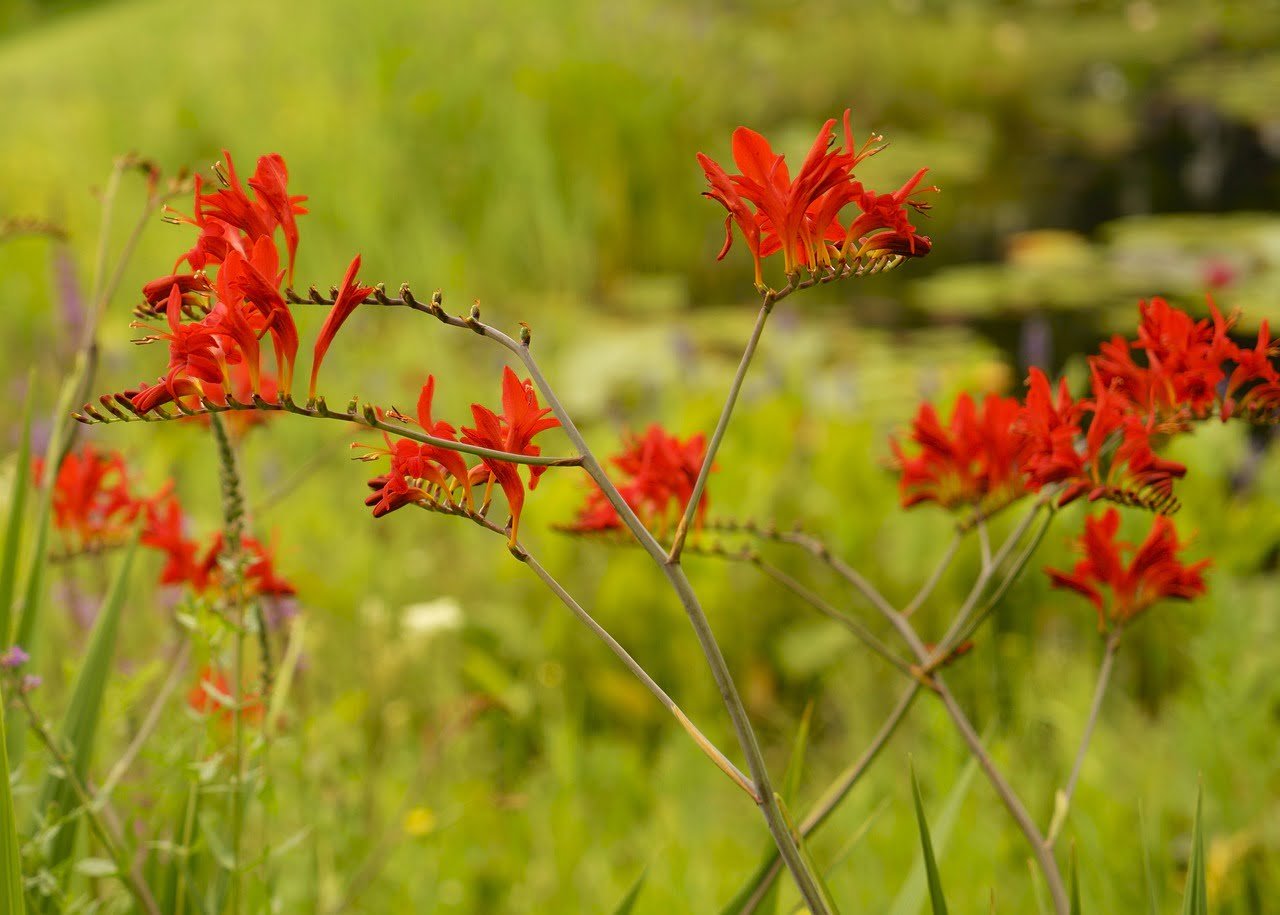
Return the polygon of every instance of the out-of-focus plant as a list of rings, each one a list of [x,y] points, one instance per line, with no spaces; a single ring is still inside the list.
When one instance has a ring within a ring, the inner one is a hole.
[[[739,233],[752,256],[760,309],[714,431],[682,438],[655,425],[612,460],[613,475],[591,449],[534,356],[529,324],[512,335],[482,321],[478,304],[461,316],[446,312],[440,292],[421,299],[405,284],[396,296],[359,282],[360,256],[353,257],[339,285],[299,296],[291,286],[304,198],[290,193],[284,158],[263,155],[245,187],[227,154],[212,191],[197,178],[193,213],[173,220],[195,229],[196,239],[168,274],[146,284],[137,312],[145,344],[165,343],[169,361],[160,379],[86,403],[74,417],[86,424],[180,421],[208,423],[220,472],[223,528],[203,550],[186,532],[181,508],[168,490],[138,498],[120,458],[54,446],[38,469],[45,526],[64,532],[70,556],[133,540],[165,554],[161,581],[188,589],[182,627],[230,662],[206,667],[188,696],[188,707],[221,733],[227,775],[225,829],[212,827],[193,794],[162,889],[147,885],[106,812],[115,772],[99,787],[87,778],[97,706],[118,616],[118,587],[103,608],[62,735],[54,737],[28,697],[33,685],[11,678],[10,689],[55,764],[37,819],[44,859],[26,897],[41,910],[56,910],[67,886],[67,818],[85,817],[109,857],[89,875],[116,878],[143,912],[212,898],[214,909],[240,913],[270,895],[271,848],[249,849],[245,826],[256,805],[265,809],[270,744],[288,677],[275,677],[268,602],[288,598],[294,587],[275,572],[270,550],[249,536],[236,444],[250,422],[281,414],[350,423],[382,434],[382,444],[358,443],[361,460],[389,462],[366,501],[376,519],[410,506],[467,521],[504,539],[508,553],[529,568],[678,721],[704,754],[756,804],[777,850],[731,903],[732,911],[756,911],[784,866],[812,913],[839,911],[806,840],[854,788],[923,691],[936,697],[1026,840],[1059,915],[1074,907],[1056,850],[1123,633],[1160,599],[1189,599],[1205,591],[1205,560],[1188,562],[1169,516],[1179,505],[1174,489],[1188,468],[1160,454],[1167,441],[1210,419],[1271,423],[1280,411],[1276,350],[1265,324],[1250,348],[1234,342],[1234,315],[1196,319],[1157,298],[1141,304],[1137,338],[1113,338],[1091,362],[1091,390],[1082,398],[1035,370],[1023,398],[960,399],[945,424],[932,404],[920,407],[907,444],[894,444],[903,508],[932,503],[956,514],[956,537],[910,601],[899,608],[821,540],[805,532],[710,517],[708,483],[769,317],[782,301],[808,288],[878,273],[931,253],[933,242],[910,219],[929,210],[922,168],[894,192],[876,193],[854,177],[855,166],[884,149],[879,135],[855,145],[847,111],[839,143],[835,118],[825,123],[795,175],[762,135],[743,127],[733,134],[734,174],[699,154],[711,197],[727,211],[724,256]],[[807,604],[844,625],[908,681],[899,702],[865,753],[834,782],[808,814],[795,818],[771,779],[754,725],[681,560],[692,553],[752,564]],[[1042,831],[946,684],[942,670],[966,656],[979,629],[1032,559],[1060,507],[1082,498],[1155,515],[1149,534],[1136,546],[1119,539],[1121,516],[1116,506],[1087,519],[1077,566],[1049,573],[1054,585],[1083,595],[1096,607],[1106,646],[1087,726],[1051,821]],[[689,619],[747,763],[742,771],[518,538],[525,501],[548,469],[581,467],[592,484],[580,514],[561,530],[639,547],[664,576]],[[344,323],[363,306],[405,309],[497,343],[526,376],[504,368],[498,409],[472,403],[471,425],[458,427],[433,415],[436,377],[427,374],[412,413],[355,399],[335,410],[319,392],[319,372]],[[797,547],[828,567],[892,629],[902,648],[890,646],[849,610],[791,577],[764,554],[772,548]],[[926,642],[913,619],[968,539],[976,540],[981,570],[941,636]],[[307,398],[292,393],[300,338],[293,308],[310,305],[329,310],[313,346]],[[941,884],[918,790],[915,796],[930,897],[942,912]],[[197,824],[216,863],[217,888],[195,886],[211,871],[189,860]],[[993,545],[988,521],[1022,502],[1029,506],[1003,543]],[[558,429],[570,446],[567,454],[547,454],[536,440]],[[7,667],[21,670],[30,647],[17,627]],[[766,261],[779,253],[785,282],[776,288],[765,279]],[[67,388],[77,392],[93,370],[81,368]],[[250,690],[245,678],[256,665],[261,686]],[[48,561],[41,539],[35,562]]]

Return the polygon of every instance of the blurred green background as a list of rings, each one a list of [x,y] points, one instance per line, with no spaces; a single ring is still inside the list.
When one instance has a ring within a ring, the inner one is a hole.
[[[723,214],[704,198],[695,151],[726,161],[731,128],[748,123],[800,156],[822,120],[852,106],[856,133],[883,132],[892,145],[858,174],[887,190],[925,164],[942,191],[927,227],[935,252],[890,275],[832,285],[788,300],[770,328],[710,489],[713,515],[806,523],[900,600],[923,578],[949,537],[948,520],[927,508],[903,515],[883,459],[922,395],[946,400],[962,389],[1013,390],[1030,363],[1080,376],[1083,356],[1104,336],[1133,326],[1138,298],[1162,293],[1199,310],[1206,290],[1253,322],[1280,318],[1280,4],[1175,2],[597,3],[190,2],[0,2],[0,218],[39,217],[66,228],[67,244],[21,235],[0,244],[2,437],[10,454],[29,367],[46,415],[76,339],[77,290],[88,284],[100,212],[95,197],[116,154],[136,150],[171,171],[206,168],[228,148],[246,174],[259,153],[281,151],[312,212],[303,218],[297,282],[330,285],[359,250],[366,278],[442,290],[451,311],[480,300],[486,319],[506,328],[527,320],[549,375],[601,451],[656,419],[682,435],[711,427],[756,309],[743,250],[717,265]],[[607,911],[647,867],[637,912],[715,912],[753,868],[767,837],[755,813],[600,646],[492,538],[444,518],[404,513],[373,523],[362,504],[367,467],[350,463],[347,430],[285,418],[249,438],[244,456],[256,530],[274,538],[307,618],[306,662],[287,736],[273,749],[276,842],[298,836],[277,858],[284,911],[330,911],[356,885],[352,912]],[[1156,610],[1129,637],[1065,835],[1078,848],[1087,910],[1131,913],[1145,907],[1144,848],[1166,912],[1178,906],[1197,782],[1204,783],[1214,910],[1263,913],[1280,892],[1280,598],[1274,573],[1280,540],[1280,460],[1267,434],[1209,425],[1174,449],[1190,466],[1178,525],[1215,564],[1208,598]],[[878,767],[814,843],[822,861],[871,824],[829,880],[846,911],[888,911],[918,850],[905,764],[912,753],[933,815],[951,798],[959,811],[949,837],[934,833],[955,911],[1032,911],[1025,848],[981,778],[956,791],[966,754],[941,711],[922,700]],[[814,704],[814,738],[798,807],[805,807],[870,738],[901,689],[894,673],[761,577],[709,559],[688,561],[779,774],[804,706]],[[1071,763],[1101,650],[1091,609],[1029,573],[950,680],[1042,824]],[[555,535],[585,491],[578,474],[551,472],[531,499],[521,531],[531,547],[725,748],[733,737],[679,606],[641,556]],[[471,401],[496,402],[501,352],[402,313],[355,315],[326,364],[323,391],[408,407],[427,371],[438,376],[437,413],[458,422]],[[124,451],[156,485],[171,475],[209,531],[217,525],[216,461],[200,429],[128,426],[92,431],[95,444]],[[140,283],[167,272],[189,236],[158,221],[145,236],[104,331],[103,391],[157,375],[164,354],[130,347],[129,312]],[[125,799],[145,830],[163,833],[182,805],[199,726],[175,712]],[[109,723],[121,746],[160,676],[167,626],[140,579]],[[45,702],[56,709],[62,671],[74,669],[83,637],[69,612],[53,628]],[[978,568],[973,551],[964,553],[923,615],[925,631],[942,626]],[[1075,508],[1052,530],[1037,564],[1062,564],[1081,513]],[[776,559],[805,580],[835,590],[820,570],[783,551]],[[456,626],[423,626],[426,602],[461,610]],[[120,198],[117,245],[142,194],[135,183]],[[491,704],[466,728],[447,726],[477,696]]]

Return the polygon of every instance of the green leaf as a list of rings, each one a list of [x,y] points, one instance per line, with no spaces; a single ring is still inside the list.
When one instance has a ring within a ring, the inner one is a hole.
[[[60,740],[69,750],[74,774],[83,785],[87,781],[107,683],[116,644],[119,621],[128,592],[128,583],[138,541],[136,534],[125,554],[110,586],[92,633],[84,660],[72,686],[69,703],[60,732]],[[66,779],[51,771],[45,778],[39,808],[43,812],[55,807],[59,816],[65,816],[77,803],[75,790]],[[48,865],[54,872],[74,851],[79,818],[71,818],[60,826],[50,845]]]
[[[10,786],[10,775],[5,747],[3,716],[0,716],[0,915],[25,915],[25,905],[22,890],[20,847]],[[0,697],[0,706],[4,698]]]
[[[719,915],[738,915],[756,895],[779,863],[779,858],[776,846],[770,840],[762,849],[761,862],[743,886],[721,911]],[[792,747],[792,751],[784,777],[783,796],[794,802],[799,788],[810,729],[812,706],[810,702],[802,716]],[[768,910],[778,899],[778,883],[775,879],[768,889],[755,903],[754,911]]]
[[[971,758],[962,770],[959,778],[945,800],[942,811],[935,819],[929,838],[934,852],[939,853],[944,851],[958,821],[961,808],[978,770],[976,760]],[[928,881],[928,865],[922,854],[912,867],[890,910],[891,915],[916,915],[924,904],[926,892],[930,889]]]
[[[1159,915],[1160,909],[1151,860],[1150,849],[1141,802],[1139,803],[1138,811],[1141,847],[1143,862],[1144,879],[1146,887],[1149,907],[1149,915]]]
[[[17,568],[21,547],[22,531],[30,477],[30,438],[32,403],[34,388],[34,371],[28,375],[28,395],[23,414],[22,430],[13,477],[13,485],[2,553],[0,557],[0,650],[11,644],[12,614],[17,582]]]
[[[806,706],[801,718],[793,744],[792,751],[784,777],[782,795],[790,803],[795,803],[801,781],[810,730],[813,706],[811,700]]]
[[[1182,910],[1183,915],[1208,915],[1205,850],[1204,846],[1202,808],[1203,789],[1198,790],[1195,817],[1193,827],[1192,851],[1189,863]]]
[[[919,786],[912,765],[911,772],[911,779],[914,805],[921,838],[923,862],[927,878],[928,888],[933,915],[947,915],[947,907],[939,873],[937,867]]]
[[[638,877],[633,884],[618,906],[614,911],[613,915],[630,915],[639,897],[647,878],[647,867]]]
[[[1076,847],[1073,842],[1071,849],[1070,863],[1071,867],[1070,882],[1070,908],[1069,915],[1082,915],[1079,884],[1079,867]]]

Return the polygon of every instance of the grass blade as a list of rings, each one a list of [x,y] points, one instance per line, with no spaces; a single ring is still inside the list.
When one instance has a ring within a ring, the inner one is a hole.
[[[59,738],[68,747],[74,773],[82,784],[87,784],[90,765],[102,709],[107,680],[115,650],[119,621],[128,591],[128,584],[137,544],[136,535],[121,562],[94,627],[84,661],[75,679]],[[51,772],[46,778],[42,789],[39,809],[44,812],[52,808],[61,816],[76,805],[75,791],[67,780]],[[71,818],[61,826],[51,842],[48,859],[49,867],[54,871],[72,855],[79,819]]]
[[[10,776],[5,745],[3,716],[0,716],[0,915],[24,915],[25,909],[22,887],[20,848],[16,826],[16,820],[10,787]]]
[[[613,913],[613,915],[630,915],[639,897],[647,878],[647,867],[638,877]]]
[[[1070,882],[1070,906],[1069,915],[1082,915],[1079,884],[1079,865],[1076,847],[1073,842],[1071,849],[1070,863],[1071,867]]]
[[[930,840],[934,850],[939,853],[944,851],[959,819],[961,808],[978,771],[976,760],[971,758],[965,765],[958,780],[947,796],[941,812],[935,819],[930,835]],[[916,915],[923,907],[928,885],[927,863],[922,858],[916,861],[890,909],[891,915]]]
[[[777,900],[777,881],[773,883],[765,894],[757,899],[760,888],[776,866],[778,859],[777,847],[770,841],[763,847],[760,864],[743,886],[721,910],[719,915],[738,915],[754,900],[753,911],[768,911]],[[802,716],[793,745],[792,751],[784,777],[782,796],[794,803],[799,788],[810,729],[813,703],[809,703]]]
[[[1192,850],[1188,870],[1182,910],[1183,915],[1208,915],[1206,867],[1203,832],[1202,805],[1203,791],[1202,786],[1198,791],[1193,830]]]
[[[912,765],[911,778],[914,805],[921,840],[923,861],[926,874],[931,905],[933,915],[947,915],[947,907],[935,858],[927,821],[917,779]]]
[[[0,556],[0,647],[10,645],[13,625],[12,614],[17,582],[17,570],[21,547],[22,531],[30,478],[30,449],[31,417],[34,386],[34,372],[28,376],[28,393],[23,415],[20,443],[16,456],[12,490],[2,552]]]
[[[1139,802],[1138,811],[1141,847],[1143,862],[1143,869],[1149,907],[1149,915],[1159,915],[1160,908],[1156,885],[1153,873],[1150,850],[1142,807]]]
[[[86,359],[82,352],[73,371],[63,383],[52,419],[50,437],[45,453],[43,484],[39,491],[35,519],[36,531],[25,580],[23,598],[19,608],[15,632],[11,642],[22,646],[31,657],[36,655],[35,637],[37,632],[37,622],[43,597],[52,510],[53,484],[69,441],[68,428],[77,390],[85,373]],[[7,750],[11,765],[18,766],[23,756],[26,723],[15,710],[10,710],[6,723],[8,734]]]

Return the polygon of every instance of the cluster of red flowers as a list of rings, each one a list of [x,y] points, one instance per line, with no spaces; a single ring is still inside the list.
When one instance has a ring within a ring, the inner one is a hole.
[[[474,509],[473,485],[485,485],[481,511],[488,506],[494,482],[503,490],[511,515],[510,544],[515,543],[526,490],[517,464],[492,457],[482,457],[477,465],[468,469],[462,454],[446,447],[385,436],[385,449],[371,449],[366,459],[390,456],[390,470],[368,482],[373,492],[366,500],[376,518],[409,504],[425,506]],[[508,367],[503,370],[501,414],[479,404],[471,404],[474,427],[462,427],[460,440],[456,429],[448,423],[431,418],[435,379],[430,375],[422,387],[417,406],[417,424],[430,436],[506,453],[531,456],[542,454],[540,447],[531,443],[537,434],[560,425],[549,409],[540,406],[530,379],[522,380]],[[527,465],[528,488],[533,491],[546,467]],[[395,419],[412,424],[411,418],[396,414]],[[454,501],[459,490],[463,501]]]
[[[1133,341],[1118,336],[1103,345],[1100,354],[1090,358],[1092,396],[1074,399],[1064,379],[1055,388],[1041,370],[1031,370],[1025,401],[989,395],[979,410],[966,395],[959,400],[945,428],[932,405],[922,405],[913,423],[910,439],[920,450],[911,456],[895,441],[893,447],[904,507],[932,500],[948,508],[972,508],[989,513],[1024,494],[1060,486],[1059,506],[1082,496],[1168,512],[1178,506],[1172,488],[1187,468],[1156,453],[1156,446],[1170,435],[1190,429],[1191,422],[1215,415],[1269,421],[1280,407],[1280,376],[1271,361],[1278,351],[1264,323],[1253,348],[1239,348],[1228,335],[1235,320],[1226,318],[1211,304],[1212,318],[1197,320],[1159,298],[1139,304],[1139,332]],[[1144,365],[1132,358],[1135,350],[1145,354]]]
[[[68,551],[78,552],[119,545],[127,541],[136,527],[141,526],[140,544],[163,553],[166,559],[159,580],[162,585],[188,586],[198,593],[207,593],[220,586],[222,574],[219,561],[225,547],[220,531],[206,546],[186,534],[187,518],[169,483],[152,496],[138,495],[123,457],[118,453],[103,453],[89,444],[65,456],[54,481],[51,499],[53,528],[63,535]],[[287,597],[297,593],[291,583],[276,573],[270,550],[258,541],[247,537],[242,543],[249,558],[245,570],[246,586],[250,594],[273,597]],[[44,475],[43,460],[34,461],[34,476],[38,482]]]
[[[929,237],[918,234],[908,217],[908,207],[922,213],[929,205],[910,196],[917,191],[937,191],[936,187],[918,188],[928,169],[921,169],[897,190],[883,195],[866,188],[852,176],[854,167],[883,148],[880,136],[873,136],[859,148],[853,143],[849,110],[844,111],[844,147],[833,146],[835,119],[827,120],[793,180],[782,156],[774,153],[768,141],[757,132],[740,126],[732,136],[732,153],[740,174],[730,175],[708,155],[697,154],[711,188],[704,195],[722,204],[727,211],[725,244],[718,257],[724,258],[732,243],[735,222],[755,260],[755,285],[763,287],[761,259],[781,250],[786,276],[793,276],[801,269],[831,268],[835,261],[851,263],[867,258],[924,256],[932,249]],[[844,225],[839,215],[850,204],[855,204],[860,213]]]
[[[1136,338],[1114,337],[1090,358],[1091,396],[1074,399],[1064,379],[1055,387],[1038,368],[1031,371],[1024,401],[990,395],[979,410],[967,396],[959,400],[945,428],[931,404],[920,407],[909,438],[920,450],[911,456],[896,442],[892,443],[904,507],[932,501],[950,509],[969,509],[987,515],[1026,494],[1056,486],[1059,506],[1081,497],[1146,508],[1165,515],[1176,509],[1175,482],[1186,474],[1186,466],[1158,455],[1159,444],[1212,416],[1273,423],[1280,412],[1280,374],[1272,361],[1280,352],[1264,321],[1252,347],[1239,347],[1229,336],[1236,318],[1223,316],[1211,301],[1209,318],[1197,319],[1158,298],[1140,303]],[[1187,598],[1203,590],[1200,564],[1184,567],[1176,559],[1180,548],[1169,520],[1158,516],[1148,539],[1137,551],[1131,567],[1123,568],[1114,539],[1118,518],[1110,513],[1088,521],[1084,541],[1087,558],[1071,576],[1054,572],[1054,583],[1080,591],[1104,611],[1096,580],[1114,592],[1106,620],[1121,624],[1161,596]]]
[[[174,269],[185,264],[191,272],[168,274],[144,285],[144,313],[165,315],[168,326],[136,342],[166,341],[169,347],[168,371],[156,382],[116,397],[138,413],[146,413],[169,402],[184,404],[204,398],[223,405],[229,394],[241,400],[257,395],[273,401],[290,394],[299,340],[297,327],[281,289],[286,276],[292,277],[298,242],[296,217],[307,212],[300,204],[307,198],[287,193],[288,172],[283,158],[275,154],[261,157],[246,189],[239,180],[230,155],[224,152],[227,170],[216,172],[224,187],[208,193],[197,177],[193,215],[175,220],[193,226],[200,232],[194,246],[179,257]],[[337,330],[370,289],[355,284],[361,258],[357,255],[350,264],[336,300],[314,346],[310,393],[314,397],[318,369]],[[274,355],[274,378],[263,369],[260,341],[268,336]],[[283,235],[288,266],[282,270],[276,234]]]
[[[681,516],[693,494],[695,483],[706,454],[705,435],[696,434],[682,441],[653,423],[643,436],[629,436],[622,452],[610,460],[625,477],[616,487],[626,503],[648,527],[661,532]],[[563,530],[578,533],[596,533],[622,529],[622,522],[613,506],[599,488],[591,490],[575,521]],[[701,524],[709,503],[705,489],[699,502],[696,521]]]
[[[135,493],[123,456],[117,453],[102,453],[91,445],[86,445],[80,450],[68,453],[59,468],[51,494],[52,523],[65,539],[67,548],[74,551],[89,550],[126,540],[141,513],[172,499],[168,485],[151,497],[141,497]],[[32,464],[33,477],[37,485],[42,484],[45,470],[43,459],[35,458]]]
[[[1123,626],[1160,599],[1167,598],[1188,600],[1205,592],[1203,573],[1210,563],[1205,559],[1186,566],[1177,558],[1182,549],[1171,521],[1166,516],[1157,516],[1147,539],[1138,547],[1116,540],[1120,521],[1119,512],[1113,508],[1101,515],[1085,518],[1085,531],[1077,544],[1083,557],[1070,573],[1046,569],[1054,586],[1074,591],[1086,597],[1097,609],[1100,631],[1110,631]],[[1122,559],[1123,554],[1132,554],[1127,565]]]

